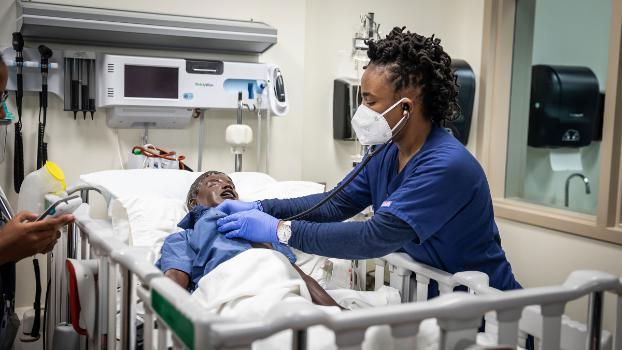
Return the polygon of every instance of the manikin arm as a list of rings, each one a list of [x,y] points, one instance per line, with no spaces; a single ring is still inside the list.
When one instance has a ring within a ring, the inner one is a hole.
[[[187,289],[189,285],[190,281],[190,278],[188,274],[182,271],[174,269],[170,269],[165,272],[165,276],[169,277],[171,279],[179,285],[185,289]]]
[[[325,306],[335,306],[342,308],[326,291],[325,289],[321,287],[317,281],[308,275],[303,272],[296,264],[291,264],[296,270],[305,282],[307,286],[311,296],[312,302],[315,304]],[[273,249],[271,245],[266,243],[252,243],[252,247],[256,248]]]

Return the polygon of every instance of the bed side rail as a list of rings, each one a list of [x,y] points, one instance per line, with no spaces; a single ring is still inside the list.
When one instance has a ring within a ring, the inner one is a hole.
[[[458,279],[453,275],[449,273],[415,261],[407,253],[392,253],[380,259],[374,259],[375,267],[374,272],[375,290],[378,290],[385,282],[385,273],[389,272],[389,285],[395,288],[399,291],[403,302],[423,301],[428,300],[428,286],[432,281],[436,281],[438,285],[440,295],[451,294],[456,287],[464,284],[462,280]],[[486,274],[474,273],[472,278],[477,278],[487,285],[488,279]],[[356,276],[359,276],[364,273],[361,269],[355,269]]]
[[[104,189],[82,184],[68,190],[68,193],[80,193],[85,204],[76,211],[76,222],[70,226],[67,241],[67,255],[63,258],[69,258],[81,260],[97,260],[97,284],[98,294],[96,332],[88,335],[89,348],[98,349],[133,349],[136,341],[136,299],[145,300],[145,305],[149,305],[149,284],[153,278],[163,275],[151,262],[146,260],[143,249],[131,247],[114,237],[113,232],[100,221],[90,217],[88,201],[90,192],[97,192],[103,196],[107,204],[110,204],[111,196]],[[148,334],[153,334],[153,322],[148,322],[151,316],[146,309],[144,328],[146,345],[151,346],[151,338],[147,338]],[[118,343],[116,333],[117,313],[120,313],[121,337]],[[120,298],[120,304],[117,300],[118,294]],[[63,276],[55,276],[61,280]]]
[[[470,293],[478,295],[496,295],[504,293],[490,286],[488,276],[484,273],[476,271],[468,271],[451,274],[415,261],[405,253],[393,253],[381,259],[376,259],[375,281],[377,290],[383,281],[384,269],[388,268],[391,274],[390,285],[398,289],[401,293],[403,302],[420,301],[427,300],[428,284],[432,281],[438,281],[440,295],[450,293],[456,286],[466,286]],[[588,318],[587,326],[564,316],[561,324],[563,336],[561,342],[564,349],[585,349],[584,344],[590,341],[591,345],[586,345],[588,349],[612,349],[612,333],[602,330],[601,322],[603,301],[602,292],[590,294]],[[523,311],[520,326],[519,338],[524,342],[528,333],[534,337],[538,343],[543,337],[541,326],[545,317],[538,306],[528,306]],[[613,332],[613,339],[622,338],[622,310],[621,293],[615,288],[612,293],[617,294],[619,304],[616,306],[617,319],[621,321],[616,323],[616,328]],[[486,316],[486,333],[496,334],[500,331],[496,313],[490,311]],[[587,271],[585,278],[599,276],[601,272]],[[412,287],[411,279],[414,275],[415,283],[415,291],[408,290]],[[622,341],[617,342],[615,349],[622,350]],[[572,277],[581,272],[577,271]]]
[[[621,287],[619,277],[595,271],[577,271],[572,273],[563,285],[519,290],[487,295],[476,295],[460,292],[443,295],[427,302],[392,305],[384,307],[329,314],[324,313],[308,304],[283,303],[275,307],[266,319],[255,322],[231,322],[202,312],[196,302],[188,297],[187,293],[166,278],[157,278],[152,281],[152,302],[157,318],[168,326],[185,347],[192,349],[236,348],[250,349],[252,342],[265,338],[284,330],[303,332],[313,325],[323,325],[335,332],[337,348],[342,349],[360,349],[368,327],[388,324],[394,339],[411,342],[418,333],[420,323],[425,319],[436,318],[441,329],[441,349],[453,349],[460,344],[473,344],[482,318],[487,312],[495,312],[499,319],[498,344],[516,347],[518,343],[519,322],[525,308],[534,304],[542,310],[543,320],[540,325],[542,337],[540,343],[541,349],[561,349],[561,320],[565,304],[584,296],[607,291],[618,293]],[[157,306],[154,298],[168,299],[166,308]]]

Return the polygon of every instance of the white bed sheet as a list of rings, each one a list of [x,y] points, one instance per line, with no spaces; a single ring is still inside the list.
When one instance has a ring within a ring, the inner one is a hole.
[[[301,304],[311,303],[311,298],[305,283],[283,255],[275,251],[260,249],[250,249],[223,263],[201,279],[197,289],[191,297],[209,311],[215,314],[249,321],[275,318],[271,313],[277,305],[284,309],[301,307]],[[416,338],[393,340],[389,326],[374,326],[367,330],[362,349],[366,350],[377,349],[438,349],[439,344],[440,330],[434,318],[421,322],[419,333]],[[339,304],[353,310],[401,303],[399,293],[396,289],[386,286],[379,290],[372,292],[359,292],[351,290],[334,290],[328,292]],[[323,326],[310,327],[308,332],[309,349],[318,350],[336,349],[334,332]],[[292,342],[292,331],[284,331],[265,339],[254,342],[252,348],[256,350],[288,348]],[[495,340],[482,333],[478,338],[478,343],[482,345],[493,345]],[[313,306],[329,314],[348,311],[342,311],[335,307]]]

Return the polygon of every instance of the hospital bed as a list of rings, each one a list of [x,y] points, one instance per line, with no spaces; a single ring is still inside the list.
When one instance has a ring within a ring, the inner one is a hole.
[[[487,275],[479,272],[464,272],[452,274],[415,262],[406,254],[394,253],[380,259],[352,262],[352,286],[363,288],[373,280],[373,290],[387,284],[400,291],[402,304],[329,314],[321,311],[309,303],[283,303],[274,307],[265,319],[254,321],[241,321],[208,313],[190,297],[188,292],[163,275],[146,256],[151,250],[131,245],[133,238],[120,236],[115,230],[114,218],[94,219],[87,203],[76,212],[76,223],[70,226],[54,252],[55,259],[48,266],[52,278],[47,331],[51,333],[56,325],[67,320],[84,335],[89,349],[134,349],[136,345],[137,301],[142,301],[143,349],[165,349],[170,345],[177,349],[249,349],[260,340],[288,332],[290,349],[307,349],[312,342],[314,329],[322,328],[334,335],[334,349],[363,349],[372,329],[382,327],[389,341],[376,346],[412,349],[417,338],[425,336],[422,325],[431,319],[436,320],[436,342],[429,348],[452,349],[477,349],[478,332],[485,318],[485,334],[489,342],[514,348],[524,343],[528,333],[535,338],[537,349],[622,349],[622,282],[619,277],[596,271],[575,271],[560,285],[504,292],[489,287]],[[159,170],[142,170],[150,173],[137,173],[130,177],[118,172],[103,173],[83,178],[84,183],[68,191],[81,193],[86,203],[94,190],[105,198],[109,214],[113,211],[111,203],[129,188],[134,195],[150,194],[149,187],[168,179],[164,198],[179,190],[185,195],[191,180],[180,181]],[[613,334],[601,330],[603,294],[607,292],[616,294],[617,321]],[[588,325],[576,322],[563,315],[565,304],[589,295]],[[234,179],[243,199],[253,199],[244,193],[269,182],[265,175],[253,183],[244,184]],[[82,287],[69,304],[67,290],[72,278],[80,278]],[[66,276],[64,257],[78,261],[81,268]],[[439,297],[428,301],[428,284],[438,283]],[[453,292],[459,286],[464,286],[468,292]],[[267,192],[255,191],[254,196],[265,196]],[[146,180],[147,175],[157,179]]]

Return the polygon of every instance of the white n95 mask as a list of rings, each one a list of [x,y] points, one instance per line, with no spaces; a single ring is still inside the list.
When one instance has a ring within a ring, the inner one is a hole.
[[[402,123],[407,116],[402,117],[392,130],[383,116],[407,98],[402,98],[387,109],[383,113],[379,113],[362,104],[358,107],[351,121],[352,126],[360,143],[363,145],[377,145],[385,143],[390,140],[393,135],[393,133]]]

